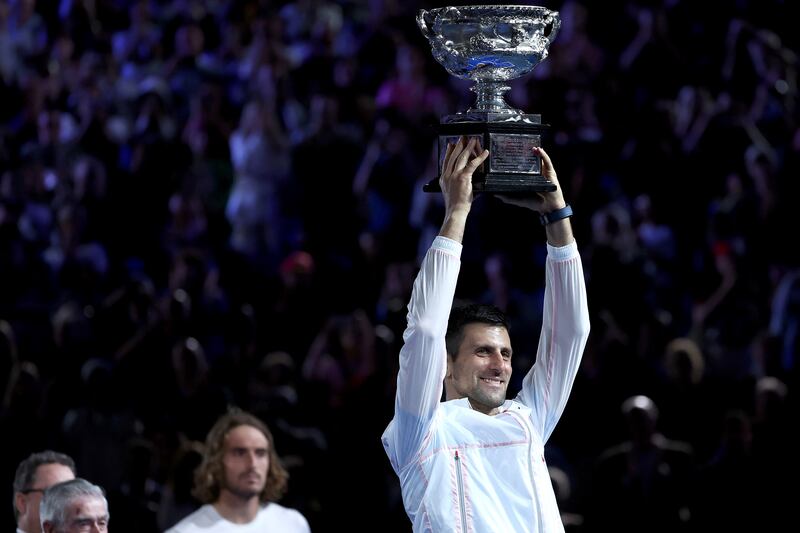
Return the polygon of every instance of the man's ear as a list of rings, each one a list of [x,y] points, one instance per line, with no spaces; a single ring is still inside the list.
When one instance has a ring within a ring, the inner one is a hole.
[[[16,510],[19,515],[25,514],[27,510],[27,502],[26,495],[20,492],[16,492],[14,496],[14,505]]]
[[[452,378],[453,366],[453,357],[452,355],[448,353],[446,357],[446,362],[447,362],[445,379],[447,380]]]

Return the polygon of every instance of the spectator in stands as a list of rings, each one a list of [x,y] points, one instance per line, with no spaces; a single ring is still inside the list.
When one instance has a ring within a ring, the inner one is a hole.
[[[591,527],[597,531],[606,531],[610,527],[617,531],[686,532],[691,514],[688,506],[690,482],[693,474],[694,456],[691,447],[684,443],[670,440],[656,431],[659,410],[648,396],[638,395],[629,398],[622,403],[622,412],[628,425],[629,439],[606,450],[598,460],[594,476],[595,489],[592,502]]]

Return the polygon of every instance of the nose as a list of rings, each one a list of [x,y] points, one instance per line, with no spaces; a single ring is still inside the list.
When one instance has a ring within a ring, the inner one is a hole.
[[[248,466],[251,466],[255,464],[257,460],[257,456],[255,452],[251,452],[251,453],[246,454],[246,462]]]
[[[491,356],[489,358],[489,364],[490,368],[500,371],[504,368],[505,360],[503,356],[498,349],[492,352]]]

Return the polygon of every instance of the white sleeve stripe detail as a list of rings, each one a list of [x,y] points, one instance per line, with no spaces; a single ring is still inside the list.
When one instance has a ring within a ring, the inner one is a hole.
[[[454,240],[441,236],[437,236],[434,240],[431,247],[432,248],[447,252],[460,257],[463,248],[462,244]]]
[[[548,257],[549,256],[551,260],[558,261],[563,261],[571,259],[578,256],[578,251],[577,244],[574,240],[572,243],[559,247],[553,246],[547,242]]]

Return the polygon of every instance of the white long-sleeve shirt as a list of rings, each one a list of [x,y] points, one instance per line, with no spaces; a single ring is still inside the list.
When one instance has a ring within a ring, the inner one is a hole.
[[[543,321],[536,362],[524,379],[521,393],[513,400],[507,400],[494,417],[470,409],[467,398],[440,402],[446,368],[445,334],[460,267],[461,244],[440,236],[436,238],[426,255],[414,285],[400,359],[394,417],[382,436],[383,445],[400,480],[405,508],[416,532],[564,532],[544,456],[544,447],[563,411],[578,369],[589,331],[588,309],[581,261],[575,243],[560,247],[548,246]]]

